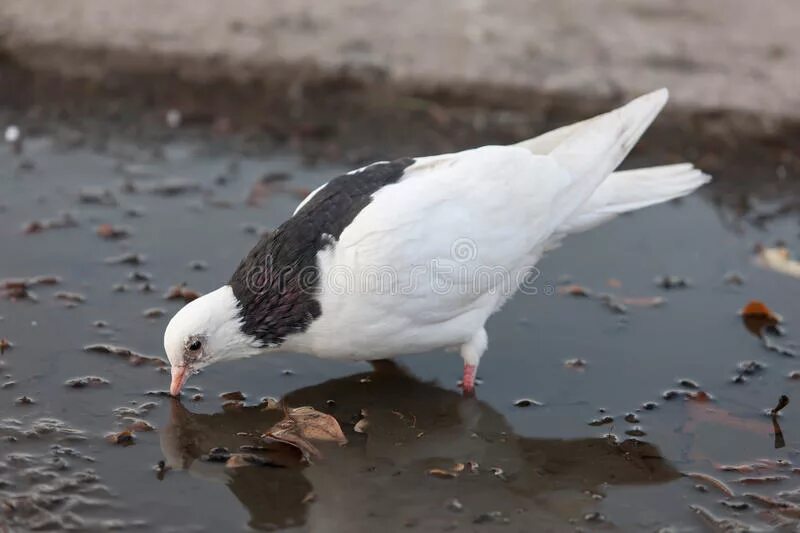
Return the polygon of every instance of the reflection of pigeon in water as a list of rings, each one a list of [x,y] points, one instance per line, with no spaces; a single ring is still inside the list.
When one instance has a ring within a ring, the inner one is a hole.
[[[587,492],[602,491],[605,484],[630,485],[666,483],[681,476],[652,445],[631,439],[617,444],[605,438],[563,439],[528,438],[516,434],[506,419],[489,405],[474,398],[465,401],[459,394],[401,373],[378,372],[344,377],[289,393],[282,401],[290,407],[308,405],[337,417],[350,442],[344,448],[334,445],[324,448],[325,458],[309,466],[226,468],[223,464],[203,462],[200,457],[219,445],[236,452],[239,446],[255,443],[247,434],[260,434],[284,416],[281,409],[265,410],[254,407],[207,415],[192,413],[173,400],[171,421],[161,432],[161,448],[172,468],[184,468],[198,478],[218,480],[225,483],[250,513],[251,528],[304,526],[311,531],[397,531],[413,518],[423,531],[440,531],[456,521],[466,528],[477,515],[498,510],[516,524],[536,524],[540,530],[564,530],[569,519],[589,513],[598,504]],[[438,480],[425,473],[432,468],[448,469],[472,460],[478,464],[476,472],[461,471],[456,479]],[[354,433],[352,424],[364,410],[370,423],[365,434]],[[445,504],[455,497],[466,512],[456,513]]]
[[[251,356],[277,349],[309,353],[330,359],[371,360],[453,346],[459,347],[464,363],[463,390],[473,391],[476,368],[488,342],[484,324],[523,283],[544,252],[557,246],[566,235],[589,229],[622,213],[683,196],[709,180],[707,176],[687,164],[614,172],[667,101],[667,91],[663,89],[637,99],[617,110],[512,146],[487,146],[457,153],[376,163],[336,178],[309,194],[292,216],[274,232],[264,237],[243,260],[227,285],[188,304],[176,314],[166,329],[163,343],[172,366],[171,392],[176,395],[192,373],[214,362]]]

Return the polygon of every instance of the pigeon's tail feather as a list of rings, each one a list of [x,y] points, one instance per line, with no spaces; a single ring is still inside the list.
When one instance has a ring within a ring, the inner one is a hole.
[[[573,214],[617,167],[627,155],[666,103],[668,96],[667,89],[660,89],[640,97],[613,111],[556,131],[544,136],[521,144],[531,150],[549,150],[547,154],[571,175],[571,181],[556,200],[559,206],[560,216],[555,222],[557,226]]]
[[[548,249],[556,248],[565,235],[586,231],[610,220],[620,214],[664,202],[687,195],[710,181],[711,177],[688,163],[683,163],[616,172],[612,174],[596,189],[592,195],[576,212],[561,223],[548,244]]]

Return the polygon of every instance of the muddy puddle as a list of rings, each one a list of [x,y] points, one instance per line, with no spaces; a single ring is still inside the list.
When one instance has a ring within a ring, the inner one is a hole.
[[[800,410],[798,345],[800,337],[799,281],[779,244],[800,253],[797,188],[780,161],[718,162],[717,182],[693,197],[623,217],[591,233],[575,237],[540,263],[536,294],[516,297],[488,325],[491,349],[482,362],[476,399],[459,395],[460,358],[450,353],[402,357],[399,367],[327,362],[300,355],[282,354],[215,366],[192,380],[180,403],[163,395],[170,379],[163,365],[162,332],[170,316],[187,301],[222,284],[260,233],[280,224],[306,192],[346,168],[334,165],[308,166],[289,152],[252,158],[210,142],[167,142],[157,146],[112,140],[79,146],[58,137],[27,138],[20,155],[4,144],[0,150],[0,334],[2,386],[0,390],[0,496],[3,518],[12,528],[98,530],[111,527],[173,531],[284,529],[324,531],[433,530],[658,530],[695,531],[791,525],[800,520]],[[310,465],[265,443],[259,436],[282,419],[285,408],[310,406],[337,419],[348,444],[323,444]],[[752,300],[762,301],[775,314],[754,326],[738,314]],[[768,414],[783,394],[791,401],[774,418]]]

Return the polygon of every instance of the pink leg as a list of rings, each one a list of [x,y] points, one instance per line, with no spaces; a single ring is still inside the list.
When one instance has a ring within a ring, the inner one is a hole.
[[[469,395],[474,394],[475,386],[475,379],[476,375],[477,365],[465,364],[464,367],[462,383],[462,390],[465,395]]]

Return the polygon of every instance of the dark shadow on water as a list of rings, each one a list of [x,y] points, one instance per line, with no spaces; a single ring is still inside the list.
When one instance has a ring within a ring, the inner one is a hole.
[[[250,513],[250,526],[258,529],[304,525],[335,524],[334,531],[353,531],[376,526],[424,525],[431,528],[467,524],[483,519],[565,526],[570,518],[582,517],[594,507],[593,494],[602,493],[604,485],[665,483],[681,476],[651,444],[634,440],[617,443],[605,438],[572,439],[532,439],[516,435],[506,419],[488,404],[421,381],[399,370],[358,374],[293,391],[283,398],[287,406],[309,405],[337,417],[350,442],[344,447],[330,446],[323,448],[325,458],[309,466],[227,468],[222,464],[205,462],[200,457],[213,447],[224,446],[233,451],[258,442],[257,436],[284,416],[282,410],[247,407],[208,415],[192,413],[177,401],[172,401],[171,423],[161,432],[161,448],[173,469],[187,469],[193,476],[224,482]],[[477,472],[463,471],[454,479],[438,479],[426,473],[431,468],[447,469],[471,461],[478,463]],[[366,434],[355,433],[352,426],[363,410],[370,422]],[[451,502],[454,497],[464,507],[459,512]],[[497,511],[502,515],[480,516]]]

